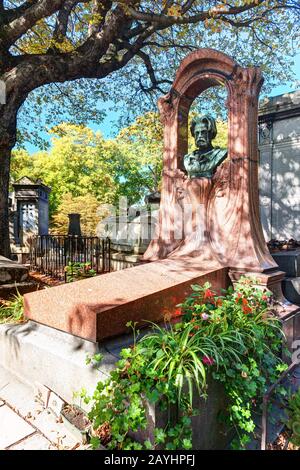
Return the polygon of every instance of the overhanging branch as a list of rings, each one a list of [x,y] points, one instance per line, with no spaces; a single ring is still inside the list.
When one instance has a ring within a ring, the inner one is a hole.
[[[150,58],[144,51],[141,50],[136,53],[137,57],[138,56],[142,59],[146,67],[146,69],[152,85],[151,87],[145,87],[142,82],[140,78],[139,82],[140,86],[143,92],[149,93],[155,90],[157,90],[161,92],[161,93],[165,93],[165,90],[164,90],[159,86],[164,83],[171,84],[173,83],[171,81],[166,79],[162,80],[158,80],[156,77],[154,69]]]

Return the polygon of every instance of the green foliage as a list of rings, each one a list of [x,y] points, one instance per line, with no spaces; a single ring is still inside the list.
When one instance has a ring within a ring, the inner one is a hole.
[[[23,297],[18,291],[17,294],[13,296],[12,300],[7,301],[5,305],[1,305],[0,308],[0,323],[13,323],[22,321],[24,312]]]
[[[186,449],[191,448],[191,428],[190,417],[197,412],[193,407],[195,393],[205,398],[210,392],[207,379],[208,375],[223,383],[229,400],[228,410],[223,410],[229,426],[234,426],[238,434],[238,440],[232,444],[234,448],[244,448],[254,430],[253,414],[258,407],[268,386],[276,380],[285,366],[279,357],[283,338],[279,322],[272,313],[272,307],[269,295],[253,285],[254,281],[244,278],[236,287],[235,292],[230,288],[218,297],[207,282],[204,286],[192,285],[193,292],[179,308],[168,317],[170,321],[164,329],[152,323],[152,331],[137,340],[139,333],[136,329],[136,324],[130,322],[126,325],[132,328],[134,333],[134,346],[121,350],[121,358],[107,380],[99,383],[92,397],[84,396],[85,401],[92,404],[90,415],[95,430],[109,422],[111,434],[109,449],[124,449],[145,448]],[[136,444],[129,434],[147,426],[147,401],[154,404],[171,416],[170,409],[179,408],[181,420],[174,423],[170,418],[165,429],[156,429],[154,443]]]
[[[31,93],[28,101],[20,113],[20,134],[23,142],[38,134],[39,139],[35,139],[35,143],[42,145],[43,136],[41,130],[71,116],[72,122],[80,123],[92,121],[99,124],[103,117],[103,109],[98,104],[112,100],[125,119],[132,114],[136,115],[156,107],[156,97],[167,92],[181,59],[189,52],[200,47],[209,47],[221,50],[232,56],[242,65],[261,65],[266,78],[264,88],[268,92],[274,84],[285,83],[292,78],[290,70],[291,57],[297,52],[299,15],[286,1],[271,0],[259,2],[243,2],[239,0],[230,2],[231,7],[247,4],[249,9],[227,17],[225,13],[229,6],[229,2],[212,0],[192,2],[183,15],[181,5],[177,2],[168,2],[169,17],[164,28],[157,22],[132,21],[128,16],[128,24],[117,29],[109,49],[102,57],[97,57],[97,63],[110,64],[106,69],[115,71],[112,76],[101,80],[101,85],[95,80],[80,79],[70,83],[52,83]],[[57,54],[70,54],[89,37],[89,28],[96,23],[98,16],[90,10],[92,2],[86,2],[72,8],[64,37],[54,38],[52,33],[55,28],[55,15],[51,15],[37,22],[20,38],[12,49],[14,54],[46,54],[49,48],[55,48]],[[118,44],[123,40],[124,29],[133,33],[132,43],[142,44],[142,52],[148,56],[155,75],[156,87],[152,83],[147,72],[152,69],[139,54],[119,70],[114,64],[122,59],[124,52]],[[160,16],[166,3],[143,1],[135,5],[136,9],[144,12],[154,12]],[[198,13],[202,20],[188,24],[175,24]],[[143,31],[148,26],[147,41],[134,34],[134,30]],[[28,123],[28,116],[35,116],[31,121],[35,126],[34,133]],[[128,2],[117,2],[125,7]],[[138,24],[141,28],[133,28]]]
[[[288,421],[287,426],[292,432],[291,442],[296,446],[300,446],[300,388],[295,394],[293,394],[289,400],[287,411],[288,417]]]
[[[95,236],[97,226],[101,219],[98,211],[99,203],[95,196],[88,194],[76,197],[74,197],[69,193],[62,195],[57,211],[52,215],[51,229],[51,233],[65,235],[68,231],[69,221],[68,214],[75,213],[81,214],[80,223],[82,234],[89,236]]]
[[[97,225],[106,214],[100,214],[98,209],[101,204],[110,204],[117,205],[119,196],[127,196],[129,204],[141,202],[144,195],[160,188],[161,178],[163,147],[163,128],[157,113],[150,112],[137,118],[133,124],[123,129],[115,139],[106,140],[99,134],[86,127],[63,123],[54,129],[53,148],[48,152],[38,152],[30,155],[24,150],[14,151],[11,166],[11,175],[13,181],[25,176],[29,176],[34,179],[42,179],[44,183],[51,187],[50,200],[51,232],[64,235],[68,230],[68,213],[80,213],[82,232],[87,235],[95,234]],[[222,147],[227,147],[227,123],[218,122],[218,135],[213,144]],[[194,146],[191,134],[189,138],[190,148]]]
[[[153,113],[149,113],[137,119],[136,123],[124,129],[116,139],[105,140],[100,133],[94,132],[87,127],[68,124],[62,124],[53,130],[56,134],[52,141],[53,146],[49,152],[37,152],[30,156],[25,150],[18,150],[13,153],[11,165],[11,176],[13,181],[24,176],[29,176],[33,179],[40,179],[52,188],[50,195],[50,215],[52,219],[52,228],[58,233],[65,233],[68,225],[67,213],[76,212],[82,213],[82,226],[84,233],[90,234],[94,233],[97,223],[101,217],[96,216],[97,208],[100,204],[111,204],[117,206],[120,196],[126,196],[130,205],[141,201],[145,194],[156,190],[160,183],[162,159],[162,129],[158,116]]]
[[[248,435],[254,431],[255,426],[253,418],[255,411],[267,389],[268,385],[276,380],[285,366],[279,358],[282,346],[283,336],[280,323],[272,313],[272,308],[270,294],[255,287],[255,281],[244,277],[235,287],[235,291],[230,290],[217,297],[208,283],[203,286],[193,286],[193,293],[181,306],[186,321],[192,322],[197,330],[198,334],[215,338],[221,358],[214,357],[217,366],[213,373],[214,378],[223,383],[230,401],[229,412],[229,421],[235,428],[239,436],[237,442],[232,443],[234,447],[244,447],[248,440]]]
[[[91,263],[87,262],[86,263],[78,262],[69,262],[68,266],[65,267],[66,277],[66,279],[68,283],[87,278],[93,277],[97,275],[97,272],[91,267]]]

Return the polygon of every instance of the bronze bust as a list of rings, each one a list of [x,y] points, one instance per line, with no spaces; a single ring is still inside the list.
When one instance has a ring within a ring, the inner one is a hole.
[[[197,147],[197,149],[190,153],[184,156],[184,166],[189,178],[199,178],[201,177],[212,178],[217,166],[221,164],[227,157],[227,149],[221,149],[218,147],[213,148],[211,141],[216,137],[217,133],[216,123],[214,118],[208,115],[201,115],[194,118],[191,123],[191,133],[195,140]]]

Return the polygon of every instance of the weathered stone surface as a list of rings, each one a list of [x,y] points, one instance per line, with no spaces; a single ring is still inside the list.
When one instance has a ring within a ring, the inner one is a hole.
[[[278,267],[269,253],[265,242],[259,217],[258,183],[257,113],[259,92],[263,80],[259,68],[242,68],[230,57],[220,52],[210,49],[200,49],[186,56],[178,70],[170,92],[158,101],[162,120],[164,124],[164,160],[160,212],[160,221],[157,231],[157,236],[151,243],[143,258],[151,261],[168,257],[194,256],[208,268],[217,261],[220,265],[242,270],[259,272]],[[188,114],[193,101],[201,93],[211,86],[217,86],[221,82],[228,88],[228,120],[229,126],[228,159],[218,167],[213,178],[188,178],[183,171],[183,157],[187,154],[188,144]],[[185,220],[184,231],[182,230],[183,204],[191,211],[193,216]],[[200,206],[202,206],[202,222],[197,217]]]
[[[57,450],[57,448],[52,445],[51,442],[44,437],[38,433],[31,435],[17,444],[11,446],[6,450]]]
[[[17,282],[19,283],[7,284],[0,285],[0,298],[4,299],[8,299],[15,295],[19,292],[22,295],[26,294],[24,293],[32,292],[37,290],[37,286],[35,283],[31,282]]]
[[[97,342],[109,337],[116,336],[129,331],[125,324],[129,321],[136,321],[142,324],[148,321],[158,322],[163,320],[166,315],[175,310],[176,305],[182,301],[191,291],[190,284],[211,281],[214,288],[225,288],[228,284],[227,269],[203,270],[194,259],[170,260],[166,259],[150,264],[145,264],[132,268],[64,285],[25,295],[25,315],[32,320],[61,330],[91,341]]]
[[[4,284],[10,284],[16,282],[23,282],[27,280],[29,272],[28,268],[0,255],[0,286]]]
[[[6,405],[0,407],[0,420],[1,424],[0,441],[0,449],[4,449],[14,443],[35,432],[34,428],[21,418],[15,413]]]
[[[41,408],[40,401],[34,402],[35,390],[31,390],[31,400],[28,391],[28,386],[35,387],[35,382],[37,381],[52,390],[70,404],[73,400],[73,392],[78,391],[84,386],[89,393],[93,392],[99,380],[104,380],[113,368],[121,348],[133,343],[131,335],[127,335],[107,341],[100,347],[96,344],[43,325],[32,322],[22,325],[0,325],[0,366],[4,367],[7,371],[0,369],[0,396],[4,399],[10,399],[12,405],[17,407],[25,415],[34,410],[37,405]],[[104,357],[99,371],[91,366],[87,366],[85,362],[87,354],[93,355],[100,352]],[[27,383],[27,387],[21,384],[16,379],[12,382],[11,374],[17,375],[21,381]]]
[[[36,398],[34,394],[34,380],[38,374],[42,380],[47,372],[46,368],[49,360],[47,356],[47,351],[45,337],[43,337],[43,341],[44,347],[36,347],[35,352],[35,356],[40,355],[40,364],[44,363],[44,367],[35,371],[34,355],[32,350],[32,356],[27,355],[27,365],[26,360],[22,360],[20,356],[29,352],[26,348],[28,337],[23,337],[19,329],[19,347],[17,352],[15,343],[11,344],[12,337],[7,341],[3,341],[2,335],[0,342],[0,395],[7,403],[12,411],[4,422],[8,429],[15,427],[11,435],[11,440],[8,445],[10,449],[15,445],[21,448],[25,444],[26,436],[37,437],[33,441],[29,441],[28,445],[38,445],[39,437],[45,445],[45,442],[40,434],[44,434],[55,447],[60,449],[67,448],[72,448],[76,443],[73,437],[64,426],[50,410],[46,410]],[[59,367],[55,364],[56,368],[48,372],[52,377],[52,383],[55,382],[55,377]],[[66,367],[65,382],[65,387],[70,388],[69,394],[73,393],[69,383],[66,384],[68,371]],[[1,366],[3,357],[13,357],[11,362],[6,360],[4,365],[6,369]],[[1,417],[0,434],[1,441],[3,419]],[[79,377],[82,368],[80,363],[77,370]],[[65,359],[62,355],[59,359],[63,365]],[[74,369],[69,362],[71,373],[74,373]],[[73,382],[80,380],[77,374]],[[51,335],[50,333],[49,344],[51,348]],[[7,354],[4,354],[4,349],[7,349]],[[4,330],[9,332],[9,327]],[[28,330],[26,335],[30,336]],[[82,377],[83,382],[86,377]],[[3,405],[0,409],[7,406]],[[23,441],[18,444],[21,439]],[[37,429],[39,434],[36,433]]]
[[[51,409],[56,416],[59,417],[62,409],[65,404],[65,401],[55,393],[51,391],[48,404],[48,408]]]
[[[37,381],[35,381],[34,386],[34,393],[37,400],[46,408],[48,407],[48,405],[50,394],[51,393],[49,388]]]

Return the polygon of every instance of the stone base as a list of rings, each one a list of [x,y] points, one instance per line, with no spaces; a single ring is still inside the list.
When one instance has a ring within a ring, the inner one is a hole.
[[[114,271],[118,271],[124,269],[130,268],[138,265],[144,263],[142,260],[142,256],[137,254],[129,253],[117,253],[117,252],[111,254],[110,262],[111,264],[111,270]]]
[[[35,382],[45,385],[69,403],[73,402],[73,392],[79,390],[83,387],[87,389],[89,393],[93,392],[98,381],[106,378],[117,360],[120,349],[127,346],[132,342],[131,337],[126,335],[112,342],[108,342],[101,347],[93,343],[54,329],[30,321],[24,324],[10,324],[0,325],[0,364],[15,375],[23,382],[33,387]],[[95,354],[99,352],[105,357],[101,363],[100,371],[85,364],[87,354]]]
[[[18,291],[21,295],[23,295],[30,292],[36,291],[38,287],[35,283],[31,282],[23,282],[21,283],[16,283],[12,284],[0,285],[0,298],[2,299],[9,300],[12,296],[17,295]]]
[[[24,299],[25,309],[25,314],[29,319],[95,342],[101,341],[106,338],[122,335],[128,331],[126,324],[130,321],[138,322],[139,326],[145,326],[148,321],[160,322],[175,311],[176,305],[182,302],[191,292],[191,284],[203,283],[209,281],[217,291],[228,286],[229,280],[226,268],[212,269],[208,270],[202,269],[197,258],[185,258],[178,260],[168,259],[138,266],[120,271],[110,273],[84,280],[58,286],[25,295]]]
[[[11,372],[34,389],[37,382],[40,386],[45,386],[68,403],[74,403],[73,392],[80,391],[83,387],[87,390],[88,394],[92,394],[98,382],[106,379],[118,359],[121,349],[127,347],[133,343],[132,335],[124,335],[109,341],[104,342],[100,345],[84,340],[30,321],[22,325],[0,325],[0,365]],[[225,449],[230,439],[219,419],[219,414],[226,405],[223,385],[208,379],[208,399],[204,402],[194,391],[194,406],[200,410],[200,415],[192,418],[193,444],[193,449]],[[169,417],[156,406],[147,404],[149,425],[147,431],[141,431],[132,436],[137,440],[141,442],[148,438],[153,441],[154,427],[164,427],[167,423]],[[102,353],[103,358],[98,369],[85,363],[86,354]],[[171,412],[170,420],[175,420],[178,412],[174,408]],[[88,406],[81,402],[82,407],[88,411]]]

